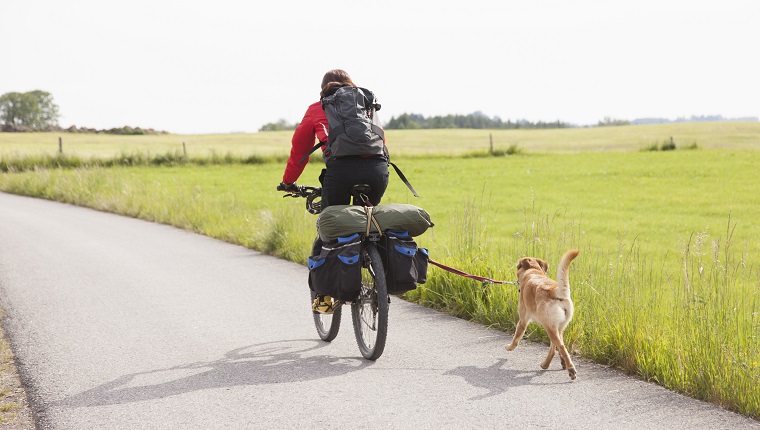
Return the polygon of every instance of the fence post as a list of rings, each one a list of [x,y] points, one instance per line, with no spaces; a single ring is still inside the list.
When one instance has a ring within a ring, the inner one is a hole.
[[[494,156],[493,155],[494,153],[493,144],[493,138],[492,133],[489,133],[490,142],[489,151],[490,155]]]
[[[184,141],[182,143],[184,157],[186,160],[187,156],[186,145]]]
[[[59,154],[63,154],[62,145],[62,137],[59,136],[58,140],[59,148]]]

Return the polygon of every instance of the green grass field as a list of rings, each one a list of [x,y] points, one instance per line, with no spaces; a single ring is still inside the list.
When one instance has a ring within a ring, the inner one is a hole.
[[[759,175],[753,169],[760,161],[760,125],[753,123],[710,123],[561,130],[504,131],[446,130],[388,132],[394,158],[422,197],[415,199],[393,172],[384,202],[412,203],[427,209],[437,226],[417,240],[438,261],[473,273],[512,281],[517,258],[532,254],[556,264],[563,251],[575,247],[582,252],[569,270],[577,312],[564,337],[574,351],[688,394],[756,418],[760,416],[760,229],[757,221]],[[304,212],[302,199],[283,199],[274,190],[285,164],[275,161],[244,165],[231,160],[229,164],[63,169],[47,168],[0,175],[0,190],[49,198],[170,224],[304,263],[314,232],[315,217]],[[431,268],[428,283],[406,297],[509,332],[516,322],[517,293],[514,288],[481,284]],[[282,157],[289,148],[289,133],[223,136],[197,136],[197,150],[209,154],[265,155]],[[91,136],[78,155],[106,157],[129,151],[152,151],[159,146],[148,136],[124,150],[112,136]],[[0,133],[0,160],[12,164],[26,156],[38,156],[40,147],[30,141],[14,141],[12,136]],[[686,145],[696,143],[699,149],[649,152],[640,149],[671,138]],[[491,132],[496,148],[519,145],[523,155],[486,157]],[[298,183],[315,184],[321,164],[312,162]],[[530,338],[545,340],[542,328],[532,325]],[[185,136],[158,136],[167,145]],[[482,155],[463,158],[453,154]]]
[[[386,134],[392,156],[425,155],[449,155],[488,150],[492,137],[494,149],[504,149],[515,145],[529,152],[634,151],[667,141],[672,137],[678,146],[683,147],[694,144],[704,149],[760,149],[760,123],[736,122],[716,122],[712,123],[687,123],[614,127],[537,130],[482,130],[462,129],[440,130],[388,130]],[[196,135],[151,135],[123,136],[100,134],[39,133],[0,133],[0,158],[22,155],[57,154],[59,150],[58,138],[62,137],[64,154],[105,157],[134,152],[161,154],[183,150],[183,141],[189,157],[206,157],[212,154],[281,156],[289,154],[291,132],[268,132],[251,134]]]

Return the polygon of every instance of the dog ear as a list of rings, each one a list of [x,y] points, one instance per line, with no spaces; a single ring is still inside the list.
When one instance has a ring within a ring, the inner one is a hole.
[[[529,262],[527,257],[522,257],[518,262],[516,268],[518,269],[522,268],[527,269],[530,267],[530,262]]]
[[[539,265],[545,273],[548,273],[548,263],[545,261],[541,259],[536,259]]]

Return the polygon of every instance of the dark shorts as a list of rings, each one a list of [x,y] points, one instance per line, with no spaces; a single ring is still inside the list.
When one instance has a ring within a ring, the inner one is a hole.
[[[349,205],[351,197],[350,190],[355,184],[367,184],[371,187],[371,191],[368,195],[370,202],[374,205],[378,205],[387,187],[389,175],[387,159],[380,157],[344,157],[327,161],[325,170],[320,178],[322,185],[322,208],[334,205]]]

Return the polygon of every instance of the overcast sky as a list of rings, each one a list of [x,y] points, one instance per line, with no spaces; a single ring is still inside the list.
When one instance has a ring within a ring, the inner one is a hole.
[[[104,128],[128,125],[180,133],[256,132],[261,125],[281,119],[298,122],[309,104],[318,100],[319,84],[327,69],[345,68],[357,84],[374,90],[382,105],[381,119],[386,120],[405,112],[428,116],[480,112],[505,119],[558,120],[581,125],[594,124],[606,117],[621,119],[715,115],[730,117],[760,116],[760,0],[689,1],[675,0],[612,1],[608,0],[479,0],[457,1],[427,0],[328,1],[138,0],[0,0],[0,94],[40,89],[51,93],[61,112],[60,124]]]

